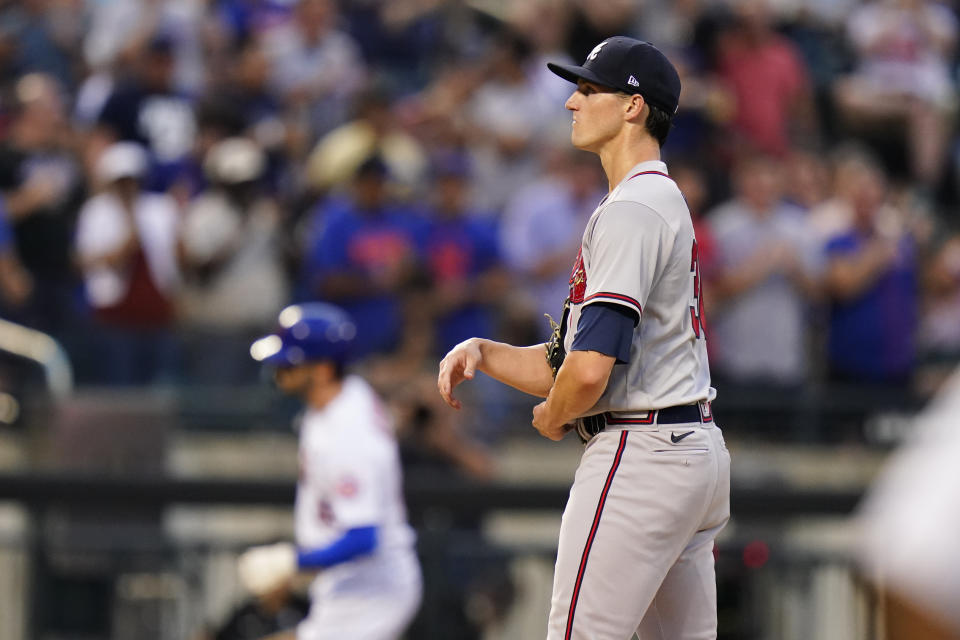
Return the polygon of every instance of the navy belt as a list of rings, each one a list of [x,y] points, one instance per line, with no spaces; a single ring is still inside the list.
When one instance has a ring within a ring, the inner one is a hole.
[[[713,421],[712,409],[709,402],[701,402],[693,404],[674,406],[661,409],[642,412],[632,415],[628,413],[619,413],[615,414],[608,412],[580,418],[576,422],[577,431],[581,439],[585,442],[608,426],[622,426],[659,424],[708,423]]]
[[[656,420],[658,424],[673,424],[697,422],[708,422],[712,421],[712,416],[708,411],[705,416],[701,411],[701,404],[692,404],[665,408],[657,411],[657,416]],[[705,404],[709,407],[709,403]]]

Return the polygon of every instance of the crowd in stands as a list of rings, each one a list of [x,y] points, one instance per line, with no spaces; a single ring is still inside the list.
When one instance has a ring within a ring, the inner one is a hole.
[[[416,385],[446,349],[472,334],[535,343],[549,330],[543,313],[558,315],[585,222],[607,189],[595,157],[571,149],[565,100],[574,87],[546,70],[545,60],[582,62],[595,43],[612,34],[645,37],[667,53],[682,72],[683,94],[664,156],[696,219],[712,368],[718,381],[796,388],[821,380],[911,386],[936,364],[960,356],[960,138],[957,131],[958,9],[934,0],[655,0],[476,2],[445,0],[10,0],[0,3],[0,307],[5,318],[51,333],[68,349],[81,384],[237,384],[256,380],[257,371],[244,348],[292,301],[321,299],[342,305],[355,316],[371,376]]]

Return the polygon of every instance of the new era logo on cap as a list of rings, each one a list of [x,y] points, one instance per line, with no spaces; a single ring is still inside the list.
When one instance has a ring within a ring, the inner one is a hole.
[[[582,66],[548,63],[548,68],[561,77],[575,83],[581,79],[629,93],[642,95],[647,102],[671,114],[676,113],[680,91],[680,81],[678,73],[666,56],[650,43],[623,36],[614,36],[603,41],[593,48]]]

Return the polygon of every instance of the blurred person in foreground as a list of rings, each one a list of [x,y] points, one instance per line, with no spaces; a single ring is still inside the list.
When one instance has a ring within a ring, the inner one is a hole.
[[[717,207],[708,217],[717,255],[717,263],[710,291],[712,309],[710,321],[715,373],[737,384],[797,388],[806,381],[809,370],[809,309],[819,296],[821,263],[819,251],[803,210],[783,201],[783,166],[775,159],[761,153],[741,158],[734,171],[735,194],[733,199]]]
[[[307,619],[283,638],[302,640],[390,640],[399,638],[418,610],[422,591],[421,573],[415,551],[415,534],[408,524],[402,496],[401,467],[390,415],[366,380],[345,372],[357,337],[357,328],[343,309],[322,302],[289,306],[280,313],[278,331],[255,342],[249,350],[254,359],[274,369],[275,382],[282,392],[302,398],[306,408],[299,421],[300,472],[295,507],[295,542],[253,547],[238,559],[239,580],[254,594],[267,593],[288,583],[299,572],[319,572],[310,587],[311,607]]]
[[[955,640],[960,637],[960,610],[957,605],[960,588],[960,550],[955,541],[960,522],[960,433],[957,420],[960,409],[960,369],[956,369],[926,409],[918,416],[907,440],[893,455],[877,478],[859,509],[857,520],[857,558],[880,593],[879,606],[888,640]]]
[[[254,382],[257,374],[247,358],[238,359],[237,341],[248,343],[272,324],[276,314],[289,300],[289,289],[283,263],[280,213],[276,203],[264,193],[262,181],[267,159],[256,143],[244,138],[230,138],[216,144],[206,155],[203,168],[211,185],[190,204],[181,226],[179,240],[185,283],[178,297],[180,323],[191,332],[190,338],[203,345],[202,356],[188,365],[188,373],[207,382]],[[188,348],[185,355],[189,357],[194,350]]]
[[[96,177],[103,189],[84,204],[79,214],[75,246],[85,285],[85,297],[100,333],[102,378],[104,382],[116,384],[142,384],[171,381],[177,375],[178,351],[172,330],[175,316],[174,295],[181,281],[177,258],[177,244],[180,213],[171,196],[143,192],[142,181],[148,168],[148,157],[143,148],[133,142],[120,142],[108,147],[96,162]]]

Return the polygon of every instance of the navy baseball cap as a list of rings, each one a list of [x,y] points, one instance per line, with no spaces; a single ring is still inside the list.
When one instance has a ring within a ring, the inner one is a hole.
[[[614,36],[603,41],[593,49],[582,66],[553,63],[546,64],[552,72],[573,83],[582,79],[631,94],[640,94],[649,103],[672,115],[677,110],[681,85],[678,73],[666,56],[653,45],[647,42],[624,36]]]

